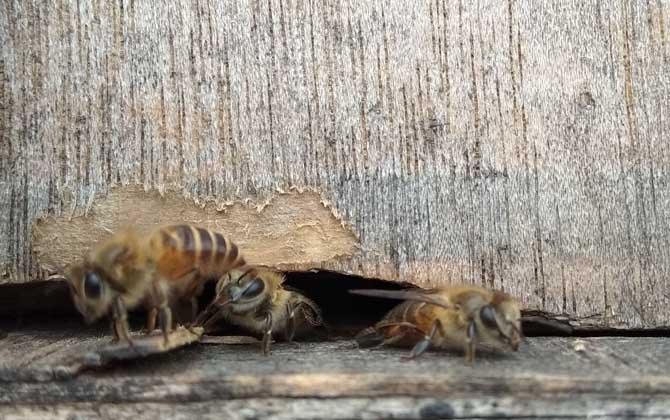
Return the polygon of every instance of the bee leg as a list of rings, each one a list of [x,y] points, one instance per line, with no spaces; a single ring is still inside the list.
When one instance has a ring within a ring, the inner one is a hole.
[[[163,334],[164,339],[164,343],[166,346],[169,342],[169,334],[171,330],[172,326],[172,314],[170,309],[167,304],[162,304],[158,310],[159,311],[158,316],[159,318],[160,328]]]
[[[153,285],[153,296],[152,296],[154,304],[158,311],[158,322],[164,338],[164,344],[167,345],[169,341],[169,334],[172,328],[172,313],[168,303],[168,298],[165,290],[159,281],[155,281]]]
[[[404,338],[405,338],[405,334],[399,334],[385,339],[380,343],[372,347],[371,349],[378,349],[386,346],[390,346],[400,341]]]
[[[158,309],[154,307],[155,308],[151,308],[149,312],[147,317],[146,330],[145,334],[148,335],[155,330],[156,325],[156,321],[158,313]]]
[[[443,332],[442,324],[439,320],[435,320],[432,325],[428,335],[425,336],[423,340],[419,341],[413,348],[409,356],[402,357],[402,360],[410,360],[414,359],[422,354],[430,348],[432,342],[438,331]]]
[[[134,346],[130,337],[127,319],[127,311],[120,296],[113,300],[112,311],[114,337],[114,341],[126,341],[130,346]]]
[[[114,319],[111,319],[110,322],[110,326],[113,336],[111,343],[115,344],[119,342],[120,340],[120,338],[116,328],[116,323]]]
[[[198,308],[198,304],[197,297],[194,296],[190,298],[191,312],[191,316],[190,320],[185,326],[187,330],[194,334],[196,334],[194,328],[197,324]]]
[[[266,316],[266,321],[265,330],[262,341],[262,346],[263,354],[267,356],[270,352],[270,346],[272,339],[272,328],[273,320],[272,313],[268,312]]]
[[[222,311],[216,305],[212,303],[206,307],[204,311],[199,315],[195,321],[195,326],[201,326],[207,331],[210,325],[211,325],[217,321],[222,317]]]
[[[293,308],[292,304],[288,302],[287,306],[288,318],[287,317],[285,336],[286,341],[290,343],[293,339],[295,334],[296,325],[295,324],[295,308]]]
[[[185,276],[191,276],[191,282],[195,284],[190,289],[185,295],[189,300],[191,308],[191,316],[188,323],[186,325],[188,330],[192,331],[191,327],[195,326],[198,314],[199,307],[198,302],[198,296],[200,296],[204,288],[203,281],[202,277],[197,277],[199,274],[198,268],[195,268]],[[193,281],[194,278],[197,281]]]
[[[466,335],[467,333],[466,350],[466,359],[468,364],[473,365],[475,356],[477,333],[475,321],[471,320],[468,325]]]

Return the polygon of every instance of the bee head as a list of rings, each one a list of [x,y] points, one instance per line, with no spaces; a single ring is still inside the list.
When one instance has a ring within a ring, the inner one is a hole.
[[[217,285],[217,296],[216,301],[218,306],[230,305],[234,312],[245,312],[255,308],[266,300],[269,295],[264,292],[268,286],[262,273],[256,269],[248,268],[243,270],[232,270],[220,279]]]
[[[95,321],[107,313],[112,304],[113,296],[105,279],[106,277],[103,272],[87,264],[83,264],[69,268],[66,272],[66,277],[70,290],[73,302],[78,311],[82,314],[86,323],[89,324]]]
[[[478,315],[478,319],[481,326],[482,334],[489,342],[502,345],[512,350],[517,351],[520,343],[523,339],[521,328],[521,315],[519,306],[517,302],[507,294],[500,292],[495,292],[494,297],[490,303],[482,306],[479,310]]]
[[[128,248],[115,243],[105,243],[95,249],[82,264],[69,267],[65,276],[69,285],[73,303],[83,316],[86,323],[92,323],[108,313],[116,296],[123,291],[121,286],[110,274],[118,271],[118,267],[129,254]]]

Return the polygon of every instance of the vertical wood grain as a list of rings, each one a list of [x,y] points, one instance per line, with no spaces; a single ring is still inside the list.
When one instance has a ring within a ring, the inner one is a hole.
[[[453,0],[351,2],[294,0],[205,2],[173,5],[144,1],[3,1],[0,7],[0,254],[4,282],[23,282],[40,275],[30,253],[30,225],[37,216],[89,214],[97,198],[119,184],[139,184],[148,190],[176,190],[200,204],[213,201],[219,206],[235,200],[263,201],[290,187],[312,187],[322,192],[360,236],[361,252],[348,261],[324,262],[323,267],[433,286],[459,280],[503,288],[517,295],[528,307],[593,319],[605,325],[638,327],[668,325],[669,226],[669,161],[670,60],[668,2],[562,1],[540,3],[528,0],[462,2]]]

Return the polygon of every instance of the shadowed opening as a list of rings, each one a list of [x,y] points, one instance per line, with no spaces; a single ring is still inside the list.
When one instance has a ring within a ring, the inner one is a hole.
[[[352,337],[361,330],[372,325],[378,321],[389,311],[401,302],[396,300],[355,295],[347,292],[351,289],[373,289],[396,290],[417,287],[409,283],[401,283],[342,274],[330,271],[309,271],[307,272],[286,272],[286,285],[301,292],[312,300],[320,307],[324,319],[330,329],[331,335],[342,338]]]
[[[350,294],[348,290],[356,288],[395,290],[417,287],[409,283],[401,283],[344,274],[323,270],[285,272],[287,286],[302,293],[311,299],[320,307],[323,317],[329,328],[330,339],[343,339],[352,337],[361,330],[377,322],[400,301],[396,300]],[[65,282],[53,280],[0,286],[0,337],[6,332],[19,331],[25,328],[56,331],[61,326],[82,324],[76,328],[89,328],[101,331],[109,331],[109,321],[104,319],[92,326],[85,326],[70,298],[68,286]],[[523,328],[525,336],[566,336],[589,337],[619,336],[628,337],[649,337],[670,336],[670,329],[663,328],[645,329],[628,329],[573,327],[566,322],[553,319],[536,311],[524,311]],[[132,331],[143,329],[146,318],[145,310],[135,310],[128,315]],[[214,296],[215,282],[209,282],[199,300],[199,306],[202,311]],[[173,308],[177,320],[184,321],[189,319],[190,307]],[[246,334],[238,329],[221,329],[220,334]],[[323,335],[313,337],[315,341],[321,340]]]

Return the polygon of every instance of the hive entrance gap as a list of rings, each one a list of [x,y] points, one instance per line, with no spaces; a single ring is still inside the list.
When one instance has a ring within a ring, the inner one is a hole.
[[[309,271],[305,272],[286,272],[286,285],[300,291],[315,302],[321,309],[325,321],[329,326],[331,337],[344,338],[351,338],[359,331],[376,323],[389,311],[401,301],[396,300],[375,298],[348,293],[350,289],[373,289],[396,290],[416,287],[408,283],[401,283],[350,275],[329,271]]]
[[[349,294],[350,289],[375,289],[396,290],[416,287],[411,284],[362,277],[323,270],[285,272],[287,286],[300,291],[316,302],[330,328],[330,339],[344,339],[352,337],[361,330],[376,323],[392,308],[398,304],[398,300],[385,299]],[[86,326],[72,303],[66,283],[62,281],[37,281],[33,283],[1,285],[0,290],[0,339],[5,333],[29,330],[56,333],[60,330],[74,327],[95,330],[102,334],[109,333],[109,320],[103,319],[94,325]],[[564,321],[553,319],[550,314],[544,315],[536,310],[526,310],[523,319],[523,329],[526,336],[555,336],[600,337],[616,336],[629,337],[670,337],[670,328],[638,329],[629,329],[574,327]],[[139,308],[129,314],[131,329],[136,332],[145,326],[146,312]],[[200,310],[204,309],[214,296],[214,281],[207,284],[199,302]],[[189,319],[190,306],[174,307],[175,320],[185,322]],[[314,341],[322,341],[323,335],[314,336]],[[244,331],[229,331],[236,334],[244,335]]]

